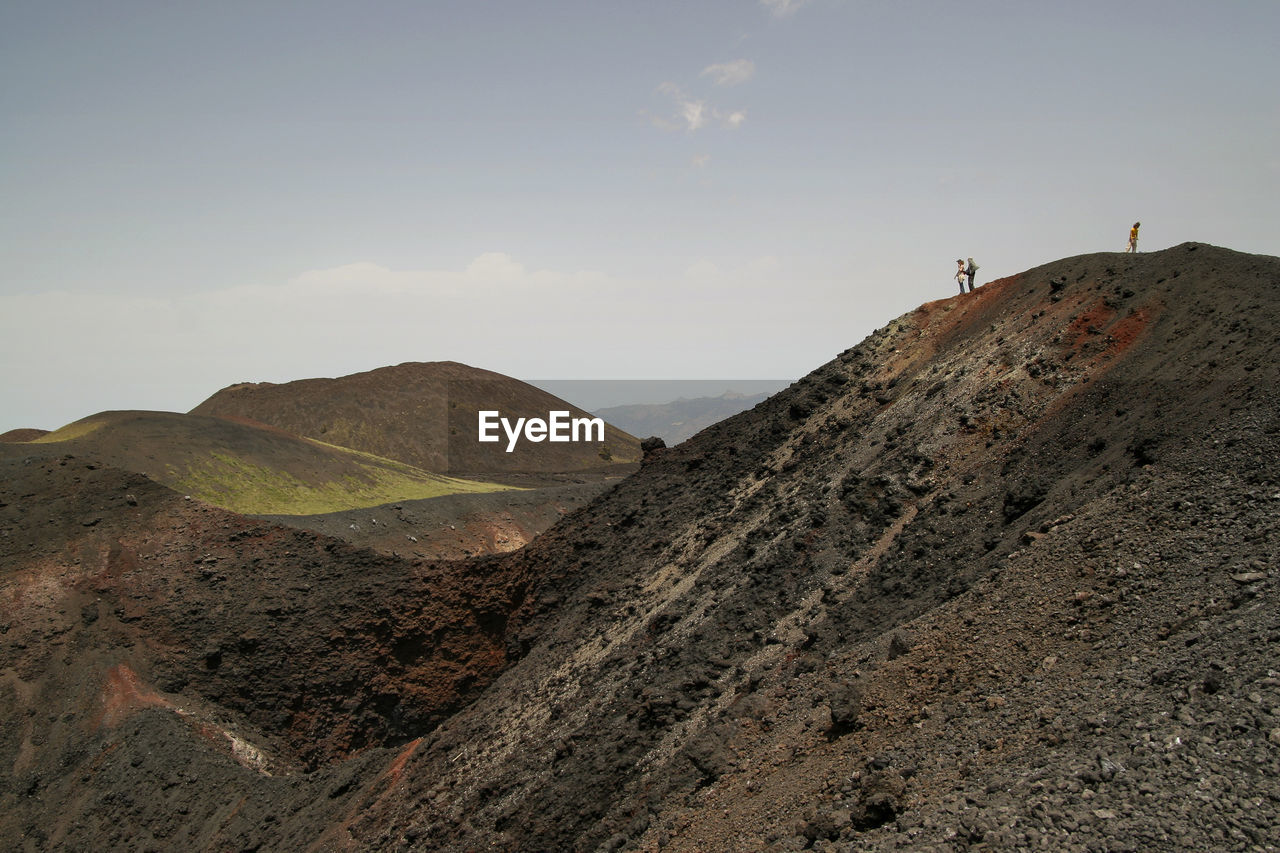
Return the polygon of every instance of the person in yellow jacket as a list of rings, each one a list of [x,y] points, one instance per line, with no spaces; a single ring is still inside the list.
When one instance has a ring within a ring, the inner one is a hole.
[[[1137,253],[1138,234],[1140,225],[1140,222],[1135,222],[1131,228],[1129,235],[1129,240],[1126,252],[1131,253]]]

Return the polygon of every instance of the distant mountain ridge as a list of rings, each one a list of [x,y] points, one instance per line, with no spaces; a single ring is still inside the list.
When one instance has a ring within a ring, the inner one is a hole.
[[[626,432],[639,437],[657,436],[670,446],[684,441],[712,424],[750,408],[768,398],[772,394],[764,393],[745,395],[728,391],[714,397],[682,398],[662,404],[631,404],[596,409],[595,413]]]

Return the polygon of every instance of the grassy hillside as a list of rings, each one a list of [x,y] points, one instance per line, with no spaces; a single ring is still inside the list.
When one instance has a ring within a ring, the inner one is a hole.
[[[141,473],[179,492],[239,513],[311,515],[460,493],[492,492],[507,488],[496,484],[459,479],[424,471],[407,464],[297,436],[272,428],[209,417],[161,412],[105,412],[77,421],[31,443],[64,445],[69,453]]]

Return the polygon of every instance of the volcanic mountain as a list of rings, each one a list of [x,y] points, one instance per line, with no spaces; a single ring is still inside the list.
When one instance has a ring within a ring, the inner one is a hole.
[[[0,841],[11,849],[504,850],[1269,850],[1280,831],[1280,628],[1276,560],[1280,542],[1280,375],[1272,353],[1280,322],[1280,260],[1189,243],[1156,253],[1069,257],[907,313],[770,400],[649,457],[641,469],[513,554],[449,562],[406,561],[202,506],[130,474],[19,445],[0,445],[0,592],[6,603],[0,661],[0,760],[13,770],[0,794]]]
[[[49,433],[47,430],[32,428],[20,428],[7,431],[0,435],[0,443],[7,442],[25,442],[35,440]]]
[[[569,411],[573,417],[588,417],[584,411],[531,385],[500,374],[453,362],[405,363],[333,379],[308,379],[280,384],[247,382],[223,389],[193,409],[191,414],[247,418],[301,435],[407,463],[427,471],[465,475],[504,473],[548,474],[584,471],[616,470],[640,460],[639,440],[607,425],[604,442],[525,443],[518,453],[506,453],[504,441],[488,444],[476,442],[478,411],[494,410],[513,421],[518,417],[547,419],[549,411]]]
[[[388,553],[433,557],[455,557],[515,550],[571,510],[635,469],[639,456],[639,440],[605,424],[603,440],[568,442],[521,442],[515,452],[507,452],[508,438],[485,444],[477,441],[477,412],[494,409],[507,417],[547,418],[552,410],[588,417],[581,409],[516,379],[454,363],[403,364],[338,379],[315,379],[281,384],[236,385],[217,393],[189,415],[164,412],[103,412],[49,433],[33,430],[11,431],[2,440],[54,446],[60,452],[142,473],[167,486],[220,507],[335,536]],[[443,475],[449,468],[471,471],[471,479]]]

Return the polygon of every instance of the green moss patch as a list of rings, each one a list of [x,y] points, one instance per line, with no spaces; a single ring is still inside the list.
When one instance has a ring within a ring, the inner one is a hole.
[[[175,474],[170,486],[212,504],[243,514],[275,514],[308,515],[369,507],[399,501],[439,497],[447,494],[496,492],[510,488],[498,484],[470,481],[431,474],[386,460],[383,465],[365,464],[336,481],[308,482],[285,471],[251,463],[227,453],[211,453],[204,465],[195,465],[184,472]]]

